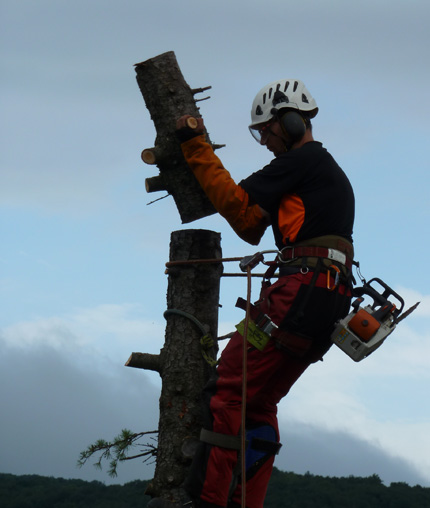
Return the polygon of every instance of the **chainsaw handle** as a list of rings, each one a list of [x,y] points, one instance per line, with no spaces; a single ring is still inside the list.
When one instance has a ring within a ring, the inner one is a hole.
[[[361,287],[357,287],[353,289],[353,295],[359,298],[361,304],[364,300],[363,296],[366,295],[370,296],[374,300],[374,305],[377,304],[381,306],[385,304],[387,300],[379,293],[375,289],[371,287],[367,285]]]
[[[400,314],[403,309],[404,305],[404,301],[402,297],[390,287],[380,279],[378,278],[372,278],[368,283],[369,285],[374,281],[381,285],[385,290],[383,294],[382,293],[382,297],[388,300],[389,296],[394,296],[394,297],[400,304],[400,308],[395,312],[399,314]]]
[[[403,309],[404,305],[404,301],[400,295],[391,289],[388,285],[378,278],[374,278],[364,284],[364,286],[355,288],[353,290],[353,295],[359,298],[359,304],[364,300],[363,296],[367,295],[373,299],[374,303],[372,306],[374,308],[378,305],[382,307],[387,303],[390,295],[394,297],[400,304],[400,308],[395,311],[396,315],[400,314]],[[373,287],[371,285],[372,282],[376,282],[384,288],[384,292],[381,294]]]

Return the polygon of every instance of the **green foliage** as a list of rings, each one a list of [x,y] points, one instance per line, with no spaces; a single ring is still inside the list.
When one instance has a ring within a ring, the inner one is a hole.
[[[263,508],[278,508],[282,507],[295,508],[422,508],[430,506],[430,489],[417,486],[412,487],[404,483],[393,483],[389,486],[385,486],[376,474],[367,478],[352,477],[342,478],[321,477],[309,474],[299,475],[288,472],[282,472],[275,468],[272,475],[265,503]],[[0,474],[0,508],[145,508],[150,499],[145,493],[148,482],[138,480],[122,485],[113,485],[107,486],[98,481],[87,482],[80,480],[70,480],[32,475],[28,476],[17,476],[9,474]]]
[[[357,477],[337,478],[315,476],[308,473],[304,475],[299,475],[292,473],[282,472],[274,467],[265,502],[264,508],[278,508],[282,506],[287,506],[289,508],[420,508],[430,505],[430,488],[425,488],[418,486],[412,487],[404,483],[393,483],[389,486],[384,485],[377,474],[366,478]]]
[[[67,480],[60,478],[45,477],[34,475],[17,476],[8,474],[0,474],[0,504],[2,508],[130,508],[141,508],[146,506],[150,498],[144,494],[148,482],[142,481],[134,481],[123,486],[117,485],[107,486],[98,481],[87,482],[80,480]]]
[[[118,464],[123,461],[134,459],[140,457],[146,457],[143,463],[156,456],[157,446],[147,443],[143,444],[139,442],[142,437],[149,434],[157,434],[158,431],[153,431],[134,433],[127,429],[123,429],[119,435],[110,442],[100,439],[93,444],[88,446],[86,450],[82,451],[77,462],[78,467],[82,467],[89,459],[95,455],[99,454],[97,461],[93,464],[97,469],[102,469],[102,461],[107,460],[109,463],[108,475],[112,477],[116,477]],[[141,452],[132,456],[128,455],[131,449],[137,446],[145,448]]]

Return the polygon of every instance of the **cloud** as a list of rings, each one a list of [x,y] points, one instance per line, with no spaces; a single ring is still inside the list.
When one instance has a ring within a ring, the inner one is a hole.
[[[132,304],[117,305],[101,305],[90,308],[82,308],[64,315],[25,321],[3,328],[0,333],[0,403],[3,415],[0,424],[0,443],[2,450],[0,461],[0,471],[18,474],[38,474],[90,480],[95,479],[109,483],[151,478],[154,465],[145,465],[139,460],[124,464],[120,469],[118,478],[112,481],[105,472],[98,472],[89,464],[81,469],[76,469],[76,462],[81,451],[100,438],[110,440],[126,427],[134,431],[153,430],[158,427],[158,404],[160,381],[158,374],[124,367],[124,363],[132,351],[158,353],[162,343],[164,331],[163,324],[141,318],[141,306]]]
[[[77,354],[85,348],[95,354],[107,355],[116,359],[119,351],[130,352],[130,348],[138,348],[150,353],[159,353],[164,335],[164,328],[163,323],[152,320],[143,319],[144,311],[141,305],[135,304],[102,304],[91,308],[82,308],[64,315],[35,319],[21,322],[5,327],[2,331],[3,338],[7,344],[22,348],[30,346],[49,346],[58,351],[73,352]]]
[[[135,431],[156,429],[158,425],[158,390],[152,384],[146,373],[122,367],[121,362],[103,362],[101,366],[98,358],[90,355],[85,365],[80,365],[66,352],[48,345],[34,344],[25,348],[17,348],[0,339],[0,401],[2,408],[2,417],[0,423],[0,471],[16,474],[35,474],[111,482],[105,471],[100,473],[89,464],[80,469],[76,469],[76,462],[81,451],[100,438],[110,440],[125,427]],[[153,466],[144,466],[140,460],[122,467],[115,482],[130,481],[137,478],[146,479],[151,477]]]
[[[275,465],[282,470],[291,471],[301,474],[309,472],[316,475],[340,477],[356,476],[367,477],[377,474],[387,484],[394,482],[404,482],[414,485],[426,486],[430,484],[429,479],[418,470],[415,465],[394,453],[390,453],[388,449],[375,442],[359,438],[351,432],[344,432],[329,428],[322,428],[317,425],[307,424],[300,421],[291,421],[283,423],[281,428],[283,447],[279,456],[276,460]]]
[[[395,290],[404,298],[405,302],[405,306],[404,310],[406,310],[413,305],[419,301],[419,305],[413,312],[414,317],[430,317],[430,295],[425,295],[413,289],[400,286],[400,287]]]

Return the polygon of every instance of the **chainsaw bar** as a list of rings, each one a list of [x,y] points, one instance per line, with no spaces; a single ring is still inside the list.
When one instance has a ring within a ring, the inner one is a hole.
[[[416,304],[411,307],[406,311],[401,314],[395,321],[396,325],[397,324],[407,317],[417,308],[420,303],[421,302],[417,302]]]

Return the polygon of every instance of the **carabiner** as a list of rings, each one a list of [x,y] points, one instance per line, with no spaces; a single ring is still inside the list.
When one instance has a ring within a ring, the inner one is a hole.
[[[340,268],[334,265],[330,265],[327,270],[327,290],[332,291],[338,286],[340,277]],[[331,274],[331,269],[332,269],[336,272],[334,278],[334,284],[332,287],[330,282]]]

